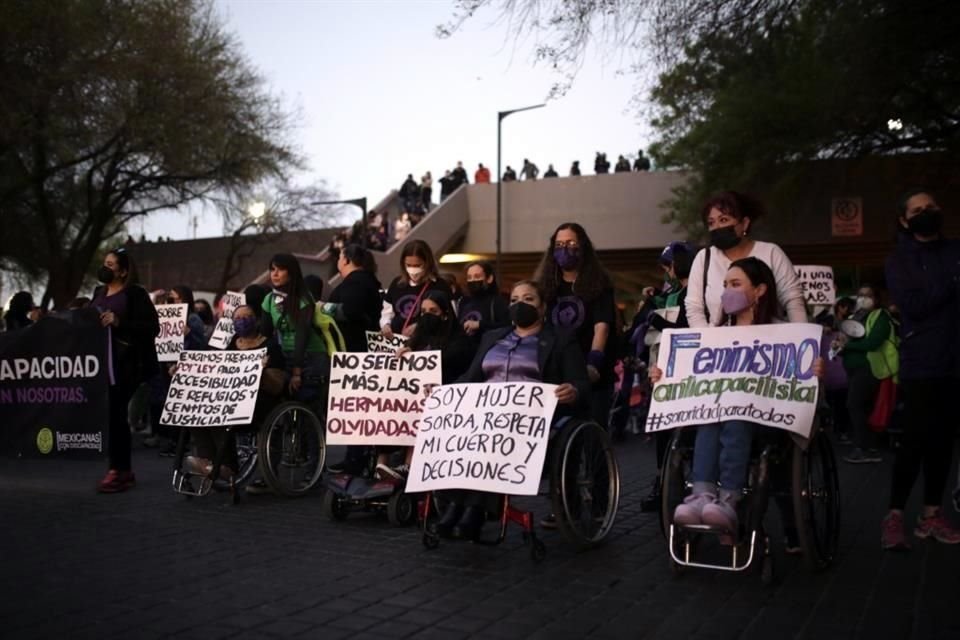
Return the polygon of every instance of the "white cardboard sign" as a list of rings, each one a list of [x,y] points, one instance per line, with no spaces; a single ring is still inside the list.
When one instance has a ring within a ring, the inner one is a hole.
[[[833,269],[828,266],[806,265],[795,265],[794,269],[803,289],[805,303],[810,306],[832,306],[836,300],[836,290]]]
[[[449,489],[468,489],[514,495],[533,495],[537,493],[545,458],[551,422],[556,405],[555,385],[527,382],[503,382],[444,385],[435,390],[425,404],[405,491],[416,492]]]
[[[392,338],[388,338],[379,332],[366,331],[367,347],[368,352],[385,353],[394,353],[399,349],[407,345],[409,338],[399,334],[394,334]]]
[[[159,362],[172,362],[177,361],[184,345],[184,331],[188,315],[188,306],[185,302],[177,304],[164,304],[156,305],[160,326],[160,332],[154,340]]]
[[[161,424],[186,427],[220,427],[250,423],[254,413],[266,349],[253,349],[244,351],[182,351],[163,409]]]
[[[822,329],[819,325],[804,323],[689,329],[668,329],[663,333],[657,364],[664,377],[654,386],[646,427],[648,433],[692,425],[708,425],[722,421],[741,420],[787,430],[809,439],[817,406],[819,383],[812,370],[814,361],[819,357]]]
[[[328,444],[353,444],[411,446],[415,443],[418,425],[424,402],[431,390],[442,383],[441,356],[439,351],[407,352],[399,357],[392,353],[332,353],[326,431]]]
[[[245,293],[241,293],[228,291],[222,298],[222,313],[209,340],[208,344],[211,348],[220,349],[225,349],[229,344],[234,334],[233,323],[232,319],[236,309],[246,304]]]

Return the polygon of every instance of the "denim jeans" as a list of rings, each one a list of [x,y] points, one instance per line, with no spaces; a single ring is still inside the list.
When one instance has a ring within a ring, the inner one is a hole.
[[[694,493],[715,492],[718,480],[722,493],[738,496],[746,482],[753,435],[755,424],[740,420],[729,420],[697,427],[693,461],[693,470]]]

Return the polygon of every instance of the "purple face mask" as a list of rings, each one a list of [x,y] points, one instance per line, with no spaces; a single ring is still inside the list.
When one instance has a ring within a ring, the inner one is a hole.
[[[722,306],[725,313],[729,315],[734,315],[750,307],[752,303],[742,289],[727,288],[722,291],[721,298]]]
[[[240,337],[250,337],[256,334],[256,318],[252,317],[242,317],[240,318],[234,318],[233,325],[235,334]]]
[[[553,255],[556,262],[559,267],[564,270],[570,270],[576,267],[579,263],[580,257],[578,248],[559,247],[554,249]]]

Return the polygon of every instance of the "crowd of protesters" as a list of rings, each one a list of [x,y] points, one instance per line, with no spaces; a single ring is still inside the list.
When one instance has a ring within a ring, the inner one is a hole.
[[[897,244],[885,267],[887,292],[866,282],[828,308],[808,309],[791,260],[778,245],[754,239],[753,232],[766,213],[760,201],[730,190],[706,200],[700,213],[710,244],[703,249],[679,240],[665,247],[658,262],[664,280],[646,288],[629,327],[619,315],[613,281],[583,225],[563,223],[550,235],[536,271],[504,293],[489,262],[472,262],[459,274],[441,274],[433,248],[420,239],[405,243],[396,270],[381,281],[371,251],[387,245],[388,221],[376,216],[337,240],[336,268],[342,279],[328,299],[336,308],[348,351],[366,351],[365,331],[409,337],[408,349],[441,351],[443,382],[525,380],[554,383],[561,412],[588,418],[604,426],[615,440],[644,432],[645,409],[661,376],[650,334],[664,329],[816,322],[823,326],[822,355],[812,369],[822,381],[832,426],[848,464],[868,464],[894,456],[888,512],[881,523],[881,547],[895,551],[910,548],[904,511],[918,477],[923,473],[922,507],[912,535],[951,544],[960,543],[960,531],[943,515],[958,422],[950,403],[960,387],[960,242],[942,236],[943,216],[933,194],[917,189],[906,194],[896,210]],[[131,424],[151,415],[148,444],[165,443],[167,453],[177,435],[159,424],[159,414],[174,370],[158,363],[153,341],[159,331],[154,302],[186,303],[190,310],[184,337],[186,349],[206,349],[220,306],[195,298],[189,286],[175,284],[154,300],[137,283],[135,265],[123,248],[108,252],[96,276],[102,284],[71,307],[95,306],[105,327],[112,327],[114,368],[121,373],[109,391],[108,471],[97,487],[104,494],[128,490],[137,484],[131,464]],[[303,274],[295,256],[279,253],[269,262],[270,288],[253,285],[246,289],[246,306],[236,312],[231,350],[268,347],[263,402],[268,405],[282,395],[310,399],[329,364],[329,347],[311,325],[324,282]],[[697,426],[691,492],[673,515],[678,524],[706,524],[735,531],[755,424],[741,419]],[[438,526],[443,535],[473,537],[484,524],[487,502],[466,492],[453,497]],[[418,183],[410,174],[399,190],[405,209],[394,233],[400,240],[400,221],[412,228],[431,206],[432,178],[427,172]],[[24,330],[42,315],[28,292],[11,297],[4,319],[7,332]],[[408,470],[409,455],[398,462],[384,455],[377,459],[376,473],[402,479]],[[189,464],[209,470],[214,440],[195,440]],[[461,162],[441,179],[441,200],[469,180]],[[660,508],[660,488],[656,482],[640,506],[646,512]],[[662,431],[653,434],[658,468],[663,464],[667,443]],[[891,455],[882,449],[892,424],[898,428],[898,446]],[[342,470],[358,466],[361,453],[353,448],[337,466]],[[525,159],[521,177],[536,180],[538,167]],[[490,171],[481,164],[473,175],[476,182],[490,182]],[[598,174],[610,170],[604,154],[597,154]],[[236,472],[236,457],[226,458],[224,474]],[[795,532],[787,528],[787,550],[796,549]],[[631,169],[621,155],[614,171]],[[641,154],[633,166],[650,169]],[[555,526],[551,516],[540,524]]]

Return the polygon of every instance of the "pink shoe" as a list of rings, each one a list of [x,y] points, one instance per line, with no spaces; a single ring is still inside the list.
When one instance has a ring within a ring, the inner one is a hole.
[[[692,494],[684,499],[684,502],[676,507],[674,514],[674,524],[679,526],[698,525],[702,523],[702,513],[705,507],[713,502],[716,498],[713,494],[705,493],[699,494]]]
[[[738,516],[733,506],[726,500],[719,499],[705,506],[702,512],[702,520],[703,524],[718,528],[729,532],[735,536],[738,530]]]
[[[908,550],[910,546],[906,539],[902,513],[894,512],[890,511],[885,517],[882,522],[881,537],[881,548],[884,550]]]
[[[914,531],[914,535],[919,538],[924,539],[930,537],[944,544],[956,544],[960,543],[960,530],[954,527],[943,517],[942,513],[938,511],[935,515],[925,518],[922,517],[918,519],[918,523]]]

